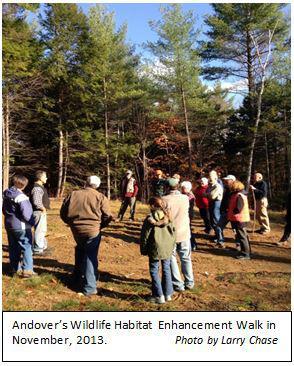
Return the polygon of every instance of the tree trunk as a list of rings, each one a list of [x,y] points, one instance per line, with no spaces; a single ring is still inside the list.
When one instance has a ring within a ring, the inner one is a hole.
[[[65,157],[63,170],[63,174],[61,186],[60,197],[63,197],[65,186],[67,175],[68,165],[69,159],[68,136],[68,131],[66,131],[65,134],[65,145],[64,143],[65,151]]]
[[[108,124],[108,116],[107,99],[106,86],[106,82],[104,78],[103,82],[104,94],[104,112],[105,132],[105,137],[106,157],[106,167],[107,187],[107,197],[109,200],[111,196],[110,193],[110,161],[108,149],[109,145],[109,141]]]
[[[290,176],[291,178],[290,156],[288,146],[289,142],[288,137],[288,131],[287,118],[286,109],[284,109],[284,113],[285,133],[285,143],[284,158],[285,178],[284,180],[285,184],[285,190],[288,191],[290,190],[291,182]]]
[[[192,176],[192,146],[190,133],[189,126],[188,116],[187,112],[186,103],[185,93],[182,87],[181,89],[181,94],[183,109],[185,122],[185,126],[187,138],[188,147],[189,159],[189,173],[190,179]]]
[[[3,133],[3,190],[7,189],[9,186],[9,178],[10,162],[9,164],[10,156],[10,139],[9,134],[10,116],[9,97],[7,94],[5,97],[4,113],[3,126],[2,125]]]
[[[251,45],[252,43],[249,31],[247,31],[246,34],[246,40],[247,60],[247,68],[248,88],[248,93],[250,109],[250,122],[254,121],[253,120],[254,100],[254,79],[253,72],[252,57],[251,53],[252,47]]]
[[[255,121],[253,137],[250,147],[249,163],[248,167],[247,180],[247,190],[249,189],[250,181],[251,180],[252,168],[254,150],[257,136],[260,119],[261,111],[262,97],[264,89],[265,75],[263,75],[261,83],[261,86],[258,94],[257,105],[257,113]]]
[[[267,138],[266,131],[264,136],[265,138],[265,148],[266,158],[267,174],[268,183],[269,195],[270,199],[272,197],[271,184],[271,178],[270,173],[269,162],[268,147]]]
[[[59,150],[58,169],[58,182],[57,189],[56,198],[60,198],[61,197],[61,193],[63,174],[63,157],[64,139],[64,135],[62,130],[60,128],[59,133]]]

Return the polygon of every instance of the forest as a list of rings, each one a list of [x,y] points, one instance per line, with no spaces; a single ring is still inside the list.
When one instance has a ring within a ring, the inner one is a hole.
[[[120,178],[127,168],[134,171],[139,184],[141,198],[144,203],[149,196],[149,182],[155,169],[160,169],[170,175],[176,173],[194,182],[212,168],[218,168],[225,174],[234,174],[246,184],[254,171],[261,171],[269,185],[270,202],[273,208],[282,209],[290,186],[290,130],[291,112],[290,31],[289,5],[273,3],[224,3],[211,4],[212,12],[205,17],[205,35],[197,26],[197,3],[194,11],[185,11],[180,4],[161,6],[161,20],[150,20],[149,26],[157,36],[156,41],[145,40],[144,47],[152,56],[147,61],[127,38],[127,24],[117,27],[114,13],[102,4],[93,4],[86,15],[77,4],[62,3],[38,4],[2,4],[2,21],[3,189],[7,188],[13,174],[21,172],[31,178],[37,169],[47,170],[50,195],[59,198],[72,189],[82,186],[89,173],[101,176],[103,192],[110,198],[117,198]],[[224,81],[233,77],[243,81],[243,102],[235,108],[230,90],[222,86]]]

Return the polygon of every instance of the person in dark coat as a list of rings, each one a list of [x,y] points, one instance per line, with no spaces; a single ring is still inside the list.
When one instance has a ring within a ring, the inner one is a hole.
[[[163,172],[159,169],[158,168],[155,172],[155,176],[153,180],[152,179],[151,187],[152,193],[154,197],[160,197],[164,196],[167,192],[168,188],[168,183],[166,179],[164,177]]]
[[[255,173],[254,176],[254,184],[250,185],[251,191],[252,190],[255,197],[256,203],[256,217],[261,227],[260,228],[257,232],[261,234],[266,234],[270,232],[270,226],[268,214],[267,210],[268,204],[267,193],[268,195],[268,188],[267,184],[263,179],[263,177],[261,173]]]
[[[4,191],[3,196],[3,202],[2,211],[4,215],[4,223],[8,239],[8,247],[10,264],[12,269],[12,274],[15,274],[25,278],[29,278],[37,275],[33,270],[32,241],[32,227],[34,224],[33,209],[28,197],[23,192],[28,183],[28,179],[22,175],[15,175],[12,180],[13,185]]]

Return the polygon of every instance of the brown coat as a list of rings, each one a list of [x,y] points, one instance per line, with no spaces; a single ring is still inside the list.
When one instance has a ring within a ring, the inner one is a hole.
[[[61,219],[70,226],[74,234],[81,236],[93,237],[98,235],[101,229],[109,224],[112,219],[112,215],[110,211],[109,201],[103,194],[92,188],[88,187],[87,188],[72,192],[63,202],[60,212]]]

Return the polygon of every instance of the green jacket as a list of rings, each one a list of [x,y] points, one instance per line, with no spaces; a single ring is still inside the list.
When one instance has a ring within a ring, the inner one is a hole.
[[[151,259],[156,260],[167,259],[171,257],[174,248],[176,244],[176,240],[175,229],[172,223],[167,218],[161,210],[156,210],[158,211],[151,212],[146,218],[143,224],[141,232],[140,247],[142,255],[148,255]]]

